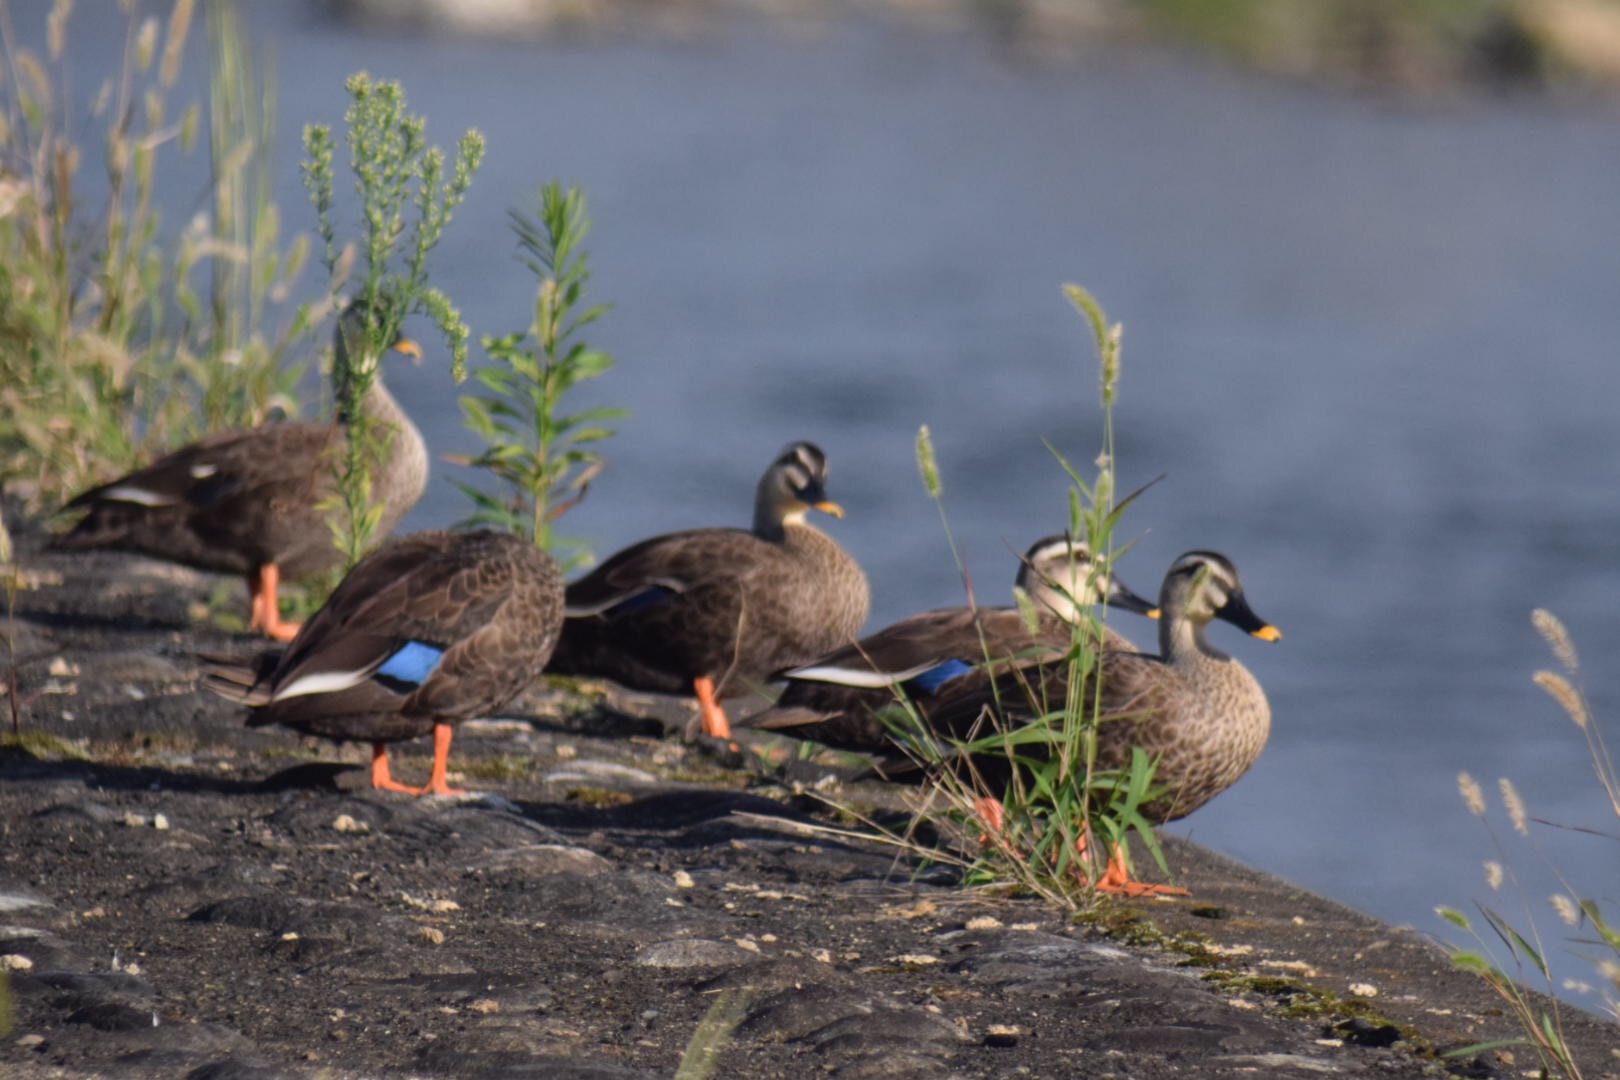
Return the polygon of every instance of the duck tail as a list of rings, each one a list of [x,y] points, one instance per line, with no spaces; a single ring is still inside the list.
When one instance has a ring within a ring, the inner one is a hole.
[[[197,658],[203,687],[239,705],[256,707],[268,704],[272,698],[267,679],[283,655],[279,650],[270,650],[248,658],[199,654]]]

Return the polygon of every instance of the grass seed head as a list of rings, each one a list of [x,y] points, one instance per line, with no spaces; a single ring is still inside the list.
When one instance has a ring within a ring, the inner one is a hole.
[[[1523,836],[1529,836],[1528,819],[1524,804],[1511,780],[1503,776],[1498,783],[1504,806],[1516,831]]]
[[[1553,614],[1545,609],[1537,608],[1532,613],[1532,624],[1545,640],[1552,651],[1569,673],[1573,673],[1578,670],[1579,664],[1578,656],[1571,637],[1562,622]]]
[[[1579,924],[1581,916],[1578,907],[1568,896],[1561,894],[1552,894],[1549,899],[1553,907],[1563,922],[1567,925],[1573,927]]]
[[[1575,687],[1561,674],[1548,670],[1542,670],[1534,674],[1533,681],[1552,697],[1566,712],[1577,725],[1584,730],[1588,727],[1589,718],[1584,701]]]
[[[1479,784],[1472,778],[1470,774],[1465,771],[1458,774],[1458,789],[1469,811],[1476,816],[1484,816],[1486,808],[1484,798]]]

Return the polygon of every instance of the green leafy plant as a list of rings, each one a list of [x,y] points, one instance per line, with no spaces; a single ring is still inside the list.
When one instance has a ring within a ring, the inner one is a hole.
[[[920,810],[947,842],[923,852],[930,859],[958,864],[972,884],[1009,883],[1071,908],[1088,906],[1108,853],[1135,831],[1165,870],[1152,825],[1140,808],[1164,793],[1154,782],[1155,762],[1138,749],[1124,770],[1098,768],[1097,701],[1084,699],[1104,641],[1104,621],[1088,607],[1072,625],[1068,650],[1058,657],[997,657],[986,642],[984,660],[1008,682],[992,681],[998,692],[1021,695],[1008,711],[1034,718],[1016,725],[1005,720],[1001,700],[968,738],[949,738],[935,731],[902,692],[882,716],[894,740],[937,779],[937,786],[924,794]],[[1123,511],[1136,494],[1115,500],[1113,411],[1120,368],[1120,327],[1108,323],[1100,306],[1084,289],[1068,284],[1064,293],[1092,326],[1098,352],[1105,436],[1090,482],[1053,451],[1070,479],[1070,534],[1084,537],[1093,555],[1091,588],[1119,553],[1113,537]],[[928,429],[922,428],[917,441],[917,457],[924,484],[944,515],[940,474]],[[1047,700],[1051,666],[1063,667],[1064,700]],[[1033,634],[1038,617],[1032,600],[1019,593],[1018,602]]]
[[[207,111],[210,156],[209,209],[176,234],[163,228],[154,193],[196,150],[204,106],[173,101],[184,49],[194,20],[196,0],[175,0],[166,20],[130,14],[122,65],[93,94],[89,120],[99,130],[84,139],[66,62],[72,5],[62,0],[48,13],[43,57],[15,41],[9,20],[0,20],[6,91],[0,98],[0,482],[38,509],[210,429],[258,424],[276,410],[293,411],[297,370],[284,367],[283,357],[306,329],[301,320],[272,335],[263,330],[269,309],[300,273],[308,242],[296,238],[284,247],[267,180],[275,94],[256,70],[227,1],[207,4],[213,89]],[[95,159],[106,177],[104,188],[82,184],[79,171]],[[245,307],[236,302],[238,281],[261,302]]]
[[[1478,908],[1489,932],[1508,956],[1505,964],[1467,914],[1450,907],[1437,907],[1437,913],[1473,938],[1478,948],[1448,947],[1454,966],[1479,976],[1499,996],[1522,1030],[1521,1038],[1461,1048],[1455,1054],[1469,1054],[1502,1046],[1528,1046],[1535,1050],[1547,1074],[1578,1080],[1584,1075],[1565,1038],[1562,1012],[1554,992],[1553,976],[1533,913],[1527,906],[1523,932],[1498,911],[1481,903]],[[1596,778],[1614,816],[1620,821],[1620,774],[1580,687],[1578,653],[1566,628],[1552,613],[1537,608],[1531,619],[1564,669],[1536,671],[1534,681],[1555,700],[1586,737]],[[1563,891],[1548,898],[1551,908],[1571,933],[1585,929],[1595,936],[1584,940],[1600,950],[1594,966],[1607,988],[1603,1005],[1610,1015],[1620,1020],[1620,931],[1595,900],[1580,898],[1566,880]],[[1502,839],[1489,822],[1484,794],[1478,782],[1466,772],[1459,775],[1459,790],[1467,808],[1484,822],[1499,856],[1486,863],[1486,882],[1494,892],[1513,876]],[[1497,781],[1503,808],[1516,835],[1533,843],[1530,816],[1513,783],[1506,776]],[[1536,977],[1547,987],[1549,996],[1538,999],[1523,987],[1528,977]]]
[[[611,356],[588,347],[579,333],[610,309],[605,305],[585,306],[584,295],[589,276],[586,251],[581,246],[591,227],[582,191],[552,182],[541,189],[537,219],[514,210],[511,215],[523,262],[539,279],[533,320],[525,331],[482,339],[483,348],[499,366],[480,369],[475,376],[486,392],[461,397],[467,426],[483,438],[488,447],[476,457],[460,459],[462,463],[485,470],[503,485],[504,494],[491,494],[472,484],[457,483],[478,508],[466,523],[494,525],[524,535],[550,551],[566,545],[574,550],[563,562],[570,568],[589,561],[589,554],[574,541],[555,537],[552,524],[584,497],[603,460],[590,445],[614,434],[604,423],[626,415],[623,409],[598,408],[567,416],[559,411],[564,394],[581,382],[598,378],[614,365]]]
[[[469,330],[447,296],[427,283],[427,257],[465,196],[485,152],[484,137],[472,129],[461,138],[447,178],[443,151],[426,143],[424,119],[409,114],[403,89],[397,82],[377,81],[363,72],[350,76],[345,85],[352,102],[345,115],[347,150],[361,206],[361,276],[355,296],[371,316],[363,322],[365,340],[334,355],[337,412],[349,421],[349,437],[335,465],[337,515],[333,535],[351,567],[373,544],[382,509],[372,498],[372,466],[388,436],[359,406],[376,377],[377,358],[398,338],[406,315],[423,311],[440,327],[452,352],[452,376],[458,381],[464,376]],[[343,288],[356,260],[354,248],[340,249],[335,218],[335,143],[329,126],[306,126],[304,178],[317,211],[323,263],[329,273],[333,297]]]

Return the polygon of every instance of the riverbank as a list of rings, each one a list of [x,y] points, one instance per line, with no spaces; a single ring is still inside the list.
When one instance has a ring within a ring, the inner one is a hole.
[[[1039,902],[961,890],[946,873],[920,873],[879,845],[813,831],[835,822],[819,802],[699,751],[671,735],[687,714],[683,703],[612,700],[580,712],[577,698],[537,690],[510,717],[467,725],[451,758],[479,798],[423,801],[366,790],[363,750],[242,726],[236,709],[196,689],[194,651],[249,651],[259,644],[194,622],[213,580],[142,559],[50,556],[19,536],[24,583],[10,626],[23,737],[0,754],[0,953],[9,972],[12,1022],[0,1045],[8,1076],[256,1077],[473,1076],[626,1077],[710,1076],[1520,1076],[1534,1063],[1507,1050],[1445,1059],[1444,1050],[1517,1034],[1489,992],[1423,940],[1184,842],[1167,845],[1175,872],[1194,898],[1110,909],[1078,922]],[[1614,1074],[1620,1028],[1571,1012],[1568,1034],[1594,1076]],[[854,805],[895,804],[884,785],[847,781],[835,793]],[[426,746],[405,745],[395,774],[425,773]]]
[[[741,21],[780,26],[800,36],[828,33],[849,20],[877,21],[931,32],[970,33],[1034,59],[1073,60],[1103,51],[1168,47],[1212,56],[1240,67],[1311,81],[1406,95],[1430,95],[1468,89],[1620,87],[1620,7],[1609,0],[1506,0],[1496,3],[1368,3],[1364,0],[1323,0],[1310,4],[1255,0],[1223,0],[1190,4],[1148,0],[756,0],[457,0],[330,0],[329,7],[346,20],[390,31],[420,31],[513,39],[633,37],[686,40],[714,34]]]

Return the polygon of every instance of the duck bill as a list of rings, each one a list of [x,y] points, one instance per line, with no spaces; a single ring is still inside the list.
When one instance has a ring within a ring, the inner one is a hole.
[[[1154,619],[1160,618],[1160,610],[1158,606],[1135,593],[1117,580],[1113,580],[1108,592],[1107,603],[1110,608],[1127,610]]]
[[[1217,613],[1218,617],[1234,625],[1255,637],[1270,642],[1281,641],[1282,632],[1256,615],[1240,593],[1230,597],[1226,605]]]
[[[396,351],[412,357],[413,359],[420,360],[422,356],[422,349],[415,341],[408,338],[401,337],[392,344],[391,348]]]
[[[832,501],[824,499],[810,504],[813,508],[829,514],[840,519],[844,516],[844,512],[840,505]]]

